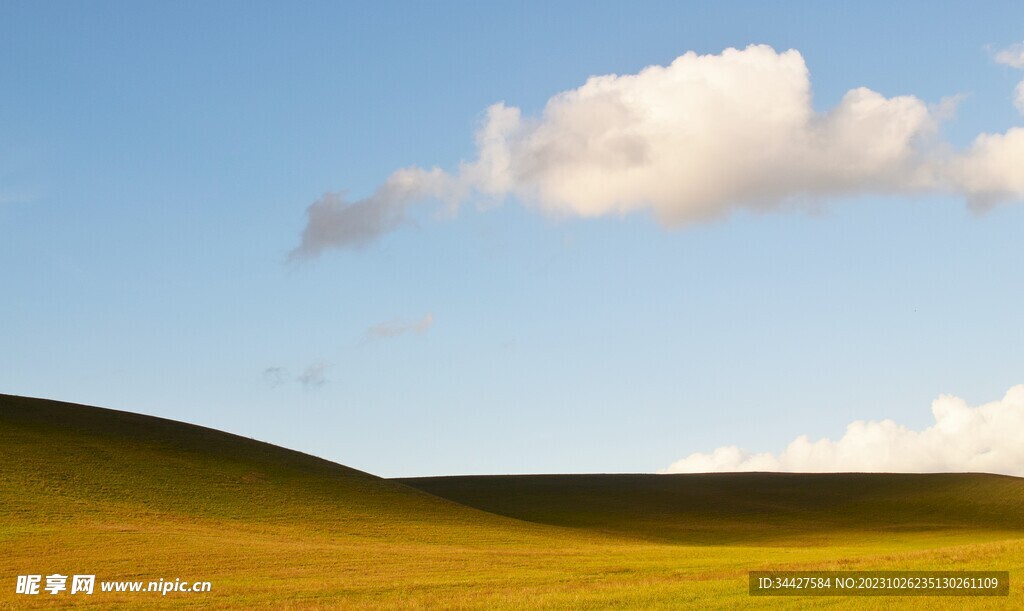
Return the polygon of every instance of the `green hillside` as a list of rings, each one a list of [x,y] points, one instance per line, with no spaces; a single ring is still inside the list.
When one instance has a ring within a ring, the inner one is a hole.
[[[1009,569],[1014,577],[1013,598],[1023,596],[1024,542],[1022,480],[992,476],[744,475],[674,476],[508,476],[386,480],[301,453],[214,430],[148,416],[44,400],[0,395],[0,609],[76,604],[129,607],[176,606],[212,608],[577,608],[642,607],[761,608],[766,601],[747,596],[747,571],[762,569]],[[208,593],[97,593],[92,596],[14,594],[18,574],[95,574],[98,580],[203,580],[213,584]],[[814,599],[781,600],[787,605],[877,608],[877,599]],[[1003,599],[978,602],[983,607],[1002,608]],[[954,608],[949,600],[931,607]]]
[[[574,475],[478,476],[413,478],[397,480],[432,494],[487,511],[537,523],[583,528],[666,541],[704,544],[757,543],[812,536],[831,537],[858,532],[867,537],[903,532],[971,532],[1008,531],[1024,532],[1024,479],[986,474],[830,474],[728,473],[672,475]]]
[[[110,516],[157,517],[168,513],[177,517],[242,520],[251,524],[314,523],[319,527],[372,537],[385,523],[390,534],[398,530],[415,531],[416,538],[428,537],[434,530],[417,528],[420,524],[476,525],[482,522],[508,528],[522,525],[436,498],[409,487],[309,455],[211,429],[144,415],[65,403],[0,395],[0,446],[5,467],[0,475],[0,508],[6,513],[0,535],[13,525],[45,525],[85,519],[103,520]]]
[[[96,573],[98,579],[204,579],[216,587],[202,599],[176,593],[178,603],[230,600],[229,606],[277,606],[283,601],[304,600],[313,607],[342,599],[356,606],[406,599],[408,588],[426,595],[449,587],[455,570],[463,582],[486,578],[519,555],[547,548],[551,540],[561,540],[564,551],[600,539],[501,517],[450,502],[412,488],[312,456],[211,429],[143,415],[52,401],[0,395],[0,604],[88,603],[90,599],[13,597],[17,574]],[[170,598],[107,594],[104,599],[134,605],[166,603]],[[509,557],[491,560],[496,550]]]

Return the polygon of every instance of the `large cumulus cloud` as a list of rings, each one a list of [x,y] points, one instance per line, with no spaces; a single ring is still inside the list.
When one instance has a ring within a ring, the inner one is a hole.
[[[1000,134],[981,134],[967,150],[954,151],[939,138],[939,121],[947,112],[941,103],[933,107],[912,95],[888,97],[866,88],[851,89],[834,108],[822,113],[813,108],[811,79],[804,59],[797,50],[778,52],[768,46],[754,45],[742,50],[728,49],[717,55],[686,53],[667,66],[650,66],[635,74],[594,76],[581,86],[552,96],[538,117],[524,116],[518,108],[501,103],[490,106],[476,135],[477,157],[452,172],[414,167],[397,170],[372,196],[353,202],[331,192],[309,206],[307,224],[293,258],[314,255],[329,247],[358,248],[405,223],[410,204],[439,199],[454,207],[475,194],[492,200],[510,197],[554,215],[592,217],[650,209],[664,225],[673,226],[723,217],[740,210],[767,211],[804,206],[832,197],[865,193],[892,194],[947,192],[962,194],[972,205],[983,207],[1024,196],[1020,167],[1024,162],[1024,128]]]

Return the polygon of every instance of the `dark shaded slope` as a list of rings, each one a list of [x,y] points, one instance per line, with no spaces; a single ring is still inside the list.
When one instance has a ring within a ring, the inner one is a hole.
[[[544,524],[590,528],[607,532],[663,540],[711,543],[758,541],[857,530],[884,536],[886,532],[971,530],[1024,532],[1024,479],[984,474],[830,474],[734,473],[682,475],[551,475],[412,478],[397,480],[450,500],[498,514]]]

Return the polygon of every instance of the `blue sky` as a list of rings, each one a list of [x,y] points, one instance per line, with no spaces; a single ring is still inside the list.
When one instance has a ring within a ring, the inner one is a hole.
[[[366,199],[399,167],[440,167],[451,174],[478,155],[473,136],[497,101],[537,118],[553,95],[580,87],[593,75],[632,74],[693,51],[703,56],[755,44],[800,51],[809,73],[815,111],[826,113],[857,87],[934,104],[959,94],[955,115],[940,124],[943,145],[962,151],[981,133],[1003,133],[1024,123],[1014,104],[1014,89],[1024,74],[993,55],[1024,40],[1022,3],[709,3],[303,3],[4,3],[0,10],[0,268],[0,391],[124,409],[207,425],[298,449],[385,476],[472,473],[656,471],[689,454],[734,445],[752,452],[777,452],[798,435],[839,438],[850,421],[891,419],[914,430],[932,425],[929,402],[946,392],[976,404],[995,400],[1024,379],[1023,207],[1013,197],[983,214],[968,208],[963,194],[950,189],[827,196],[815,210],[732,211],[713,220],[667,227],[653,208],[591,216],[547,213],[511,192],[498,200],[470,194],[454,214],[428,202],[409,213],[411,221],[356,248],[333,248],[288,264],[307,222],[306,207],[329,191]]]

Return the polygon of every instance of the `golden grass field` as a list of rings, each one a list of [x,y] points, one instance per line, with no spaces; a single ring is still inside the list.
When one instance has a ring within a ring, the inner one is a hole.
[[[806,608],[1024,608],[1024,479],[988,475],[734,474],[684,476],[511,476],[386,480],[307,455],[217,431],[147,416],[0,394],[0,608],[84,605],[96,608],[170,606],[213,608]],[[749,597],[747,571],[766,569],[1009,570],[1012,588],[1009,597]],[[17,595],[14,588],[18,574],[95,574],[98,581],[176,579],[211,581],[211,592],[57,594]]]

